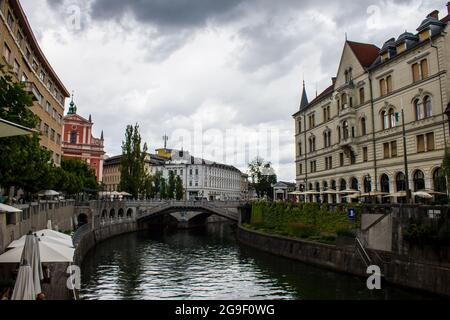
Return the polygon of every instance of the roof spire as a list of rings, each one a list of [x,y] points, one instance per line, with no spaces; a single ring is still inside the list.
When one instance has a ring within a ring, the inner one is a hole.
[[[69,105],[70,105],[68,112],[68,115],[72,115],[76,114],[77,110],[77,108],[74,102],[74,91],[72,91],[72,96],[71,101]]]
[[[104,133],[102,129],[101,134],[101,140],[104,140]]]
[[[308,100],[305,86],[305,82],[303,79],[303,88],[301,100],[300,106],[300,110],[304,109],[309,103]]]

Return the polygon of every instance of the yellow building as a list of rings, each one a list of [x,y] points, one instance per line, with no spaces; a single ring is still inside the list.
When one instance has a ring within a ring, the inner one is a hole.
[[[440,169],[449,134],[448,121],[445,114],[450,88],[448,76],[450,57],[450,39],[448,27],[450,8],[448,15],[440,21],[437,11],[431,12],[419,26],[416,33],[406,32],[385,42],[381,49],[374,45],[349,41],[345,42],[337,74],[331,85],[309,103],[304,90],[299,112],[293,115],[296,126],[296,177],[298,189],[305,192],[308,201],[340,202],[348,200],[345,196],[356,190],[360,195],[376,191],[397,196],[391,197],[389,201],[404,201],[407,187],[414,192],[425,189],[431,189],[446,192],[445,184],[440,177]],[[403,121],[405,125],[406,146],[403,140]]]
[[[70,95],[56,73],[53,69],[40,48],[21,5],[18,0],[0,0],[0,44],[2,52],[0,64],[9,66],[15,75],[17,80],[25,82],[28,90],[34,97],[34,104],[31,110],[40,118],[39,129],[42,133],[41,140],[41,145],[52,153],[53,160],[58,165],[60,164],[62,153],[61,147],[65,99]]]

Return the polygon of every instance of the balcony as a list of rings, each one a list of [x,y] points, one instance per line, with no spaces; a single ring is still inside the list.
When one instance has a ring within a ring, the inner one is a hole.
[[[343,109],[340,110],[339,116],[341,120],[351,119],[355,119],[356,117],[356,111],[355,109],[348,106],[348,104],[346,104]]]

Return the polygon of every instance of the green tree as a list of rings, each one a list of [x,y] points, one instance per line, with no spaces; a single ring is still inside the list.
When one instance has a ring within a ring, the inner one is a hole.
[[[126,128],[125,139],[122,144],[121,173],[120,189],[131,194],[136,198],[139,198],[139,194],[145,190],[145,161],[147,154],[147,145],[145,142],[142,148],[142,140],[137,123],[134,127],[130,125]]]
[[[29,198],[30,193],[34,193],[42,189],[47,189],[52,187],[55,181],[55,176],[51,159],[50,153],[42,148],[39,143],[40,139],[38,132],[30,135],[6,138],[0,139],[0,183],[6,190],[13,186],[24,190],[26,197]],[[30,108],[33,104],[33,98],[25,89],[25,84],[21,82],[16,82],[11,72],[2,65],[0,65],[0,118],[11,121],[26,127],[32,128],[36,128],[39,123],[38,116],[34,115]]]
[[[92,190],[99,190],[99,185],[96,178],[95,171],[84,161],[77,159],[63,159],[61,163],[61,168],[55,168],[57,179],[56,185],[55,189],[62,191],[70,195],[74,195],[82,192],[87,189]]]
[[[173,171],[171,170],[170,169],[169,174],[167,189],[167,198],[170,199],[174,199],[175,197],[175,175]]]
[[[163,199],[167,199],[168,197],[167,192],[167,188],[165,179],[161,177],[160,182],[160,198]]]
[[[180,176],[177,176],[175,182],[175,192],[176,200],[182,200],[184,195],[184,191],[182,179],[181,180]]]
[[[249,164],[248,168],[252,183],[255,188],[258,198],[268,197],[269,199],[273,199],[273,191],[272,184],[275,184],[277,181],[277,177],[274,171],[270,162],[266,162],[263,158],[257,157]]]

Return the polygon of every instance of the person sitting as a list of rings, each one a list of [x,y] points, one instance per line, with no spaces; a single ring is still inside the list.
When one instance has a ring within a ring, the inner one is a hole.
[[[41,268],[43,268],[43,275],[44,277],[43,282],[47,284],[50,284],[51,282],[51,274],[50,270],[48,266],[45,265]]]

